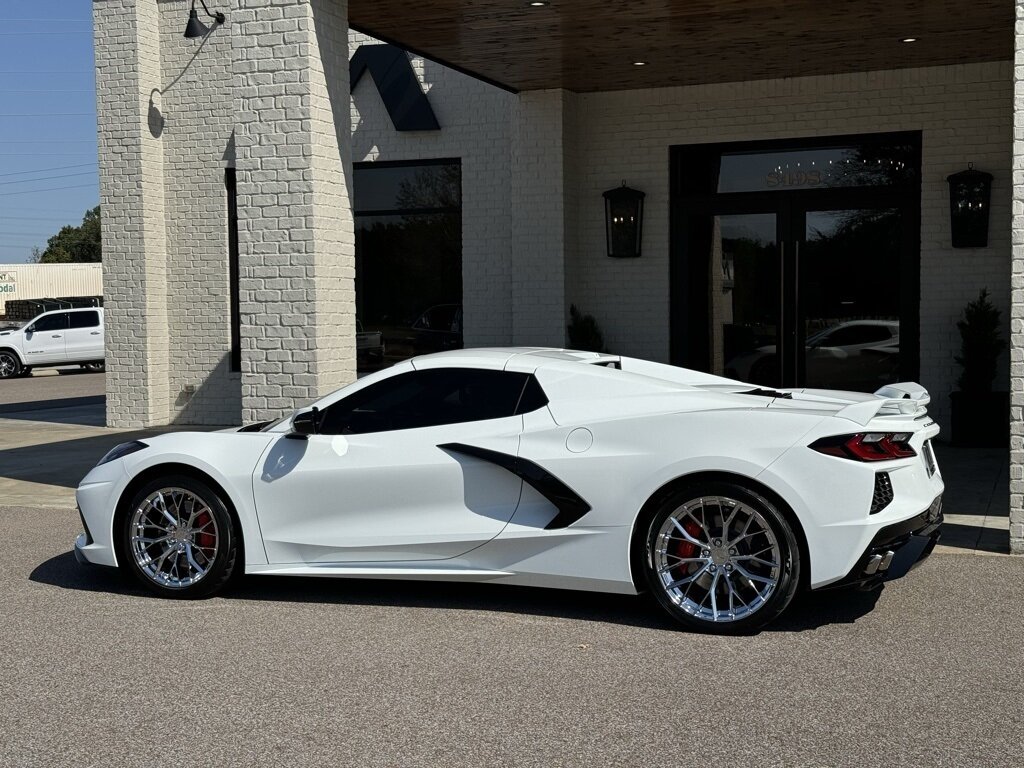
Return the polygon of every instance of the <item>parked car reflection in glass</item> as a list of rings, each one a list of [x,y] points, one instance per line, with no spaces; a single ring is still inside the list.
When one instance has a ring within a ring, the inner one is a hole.
[[[805,347],[807,387],[863,391],[873,391],[884,384],[897,380],[899,365],[899,322],[894,320],[865,320],[844,321],[808,335]],[[776,345],[765,345],[748,352],[736,355],[725,364],[725,375],[763,386],[780,386]]]
[[[453,349],[463,348],[463,310],[460,304],[438,304],[427,309],[412,323],[412,342],[416,355]]]

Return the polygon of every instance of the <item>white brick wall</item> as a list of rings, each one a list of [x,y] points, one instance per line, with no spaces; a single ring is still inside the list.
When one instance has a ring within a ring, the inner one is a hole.
[[[244,421],[272,418],[355,379],[354,276],[354,237],[348,191],[351,163],[348,154],[349,95],[347,45],[347,4],[342,0],[244,0],[231,17],[234,77],[241,279],[242,347],[242,400]]]
[[[565,254],[573,241],[571,192],[574,180],[568,176],[572,139],[565,133],[574,126],[565,117],[574,113],[576,95],[564,90],[546,90],[521,93],[513,109],[511,150],[513,161],[512,188],[513,271],[511,284],[512,324],[512,342],[517,345],[562,347],[566,344],[565,321]]]
[[[107,424],[119,427],[139,427],[166,423],[168,418],[168,342],[165,210],[164,203],[163,145],[150,131],[148,116],[151,89],[161,82],[160,19],[156,0],[94,0],[94,32],[97,96],[100,193],[103,221],[107,388]]]
[[[1012,262],[1011,285],[1012,290],[1011,349],[1011,440],[1010,463],[1010,552],[1024,554],[1024,0],[1016,0],[1015,53],[1013,80],[1012,233]]]
[[[216,28],[204,39],[184,39],[182,32],[190,4],[188,0],[164,0],[160,3],[161,57],[159,108],[164,117],[162,134],[167,244],[170,421],[189,424],[237,424],[241,413],[241,376],[230,371],[230,297],[224,168],[234,166],[231,32],[228,26]]]
[[[576,225],[578,251],[568,269],[567,297],[595,315],[604,330],[607,346],[620,353],[667,361],[669,357],[669,146],[682,144],[910,130],[922,130],[921,321],[921,381],[933,394],[932,414],[948,429],[948,397],[958,372],[953,356],[960,348],[955,322],[964,304],[988,286],[1008,328],[1010,243],[1011,65],[1006,62],[700,86],[579,95],[575,143],[582,157],[578,179],[579,213]],[[950,244],[947,176],[971,163],[994,174],[989,244],[987,249],[953,249]],[[602,192],[624,180],[647,193],[642,259],[622,260],[606,258]],[[1008,370],[1004,364],[997,386],[1007,388]]]

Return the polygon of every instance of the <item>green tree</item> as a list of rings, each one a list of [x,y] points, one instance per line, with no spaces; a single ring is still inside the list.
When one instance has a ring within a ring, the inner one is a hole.
[[[46,248],[38,256],[38,263],[68,263],[101,262],[101,227],[100,206],[85,212],[81,226],[63,226],[58,233],[48,239]]]

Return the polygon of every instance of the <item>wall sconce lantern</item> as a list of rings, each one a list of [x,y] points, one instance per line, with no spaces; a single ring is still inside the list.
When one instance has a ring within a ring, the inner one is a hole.
[[[200,21],[195,6],[195,0],[192,0],[192,3],[184,35],[185,38],[190,39],[201,38],[206,36],[210,32],[210,28]],[[200,0],[200,4],[208,17],[214,20],[217,25],[223,25],[226,20],[225,14],[218,12],[211,13],[207,7],[204,0]]]
[[[641,255],[643,213],[645,193],[628,187],[623,182],[621,187],[604,192],[606,220],[607,256],[621,258],[635,258]]]
[[[948,176],[950,203],[952,246],[956,248],[966,248],[987,247],[991,186],[993,178],[991,174],[973,169],[973,164],[969,164],[968,169]]]

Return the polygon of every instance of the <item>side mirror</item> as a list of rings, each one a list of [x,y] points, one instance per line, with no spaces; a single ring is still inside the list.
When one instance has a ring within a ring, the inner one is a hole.
[[[313,407],[311,410],[298,413],[293,417],[291,423],[292,431],[286,435],[288,438],[304,440],[308,439],[309,435],[318,434],[320,425],[320,413],[318,407]]]

